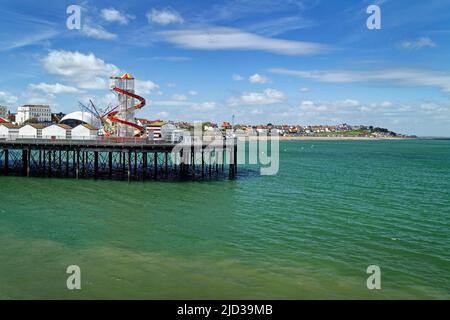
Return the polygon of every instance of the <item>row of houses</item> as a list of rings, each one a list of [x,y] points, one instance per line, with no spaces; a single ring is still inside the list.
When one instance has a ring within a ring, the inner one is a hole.
[[[98,129],[88,124],[81,124],[73,128],[64,124],[55,124],[48,126],[41,124],[29,124],[22,126],[18,126],[11,123],[0,123],[0,138],[8,138],[12,139],[16,138],[31,139],[59,139],[57,140],[73,139],[88,140],[97,139],[98,135]]]
[[[0,139],[15,139],[19,138],[24,139],[48,139],[63,140],[67,139],[80,140],[94,140],[98,138],[99,134],[99,130],[88,124],[81,124],[73,128],[71,126],[64,124],[55,124],[48,126],[41,124],[28,124],[23,126],[19,126],[11,123],[0,123]],[[166,123],[159,126],[147,127],[147,131],[151,140],[160,140],[162,139],[167,141],[178,142],[183,135],[185,135],[185,130],[181,130],[171,123]]]

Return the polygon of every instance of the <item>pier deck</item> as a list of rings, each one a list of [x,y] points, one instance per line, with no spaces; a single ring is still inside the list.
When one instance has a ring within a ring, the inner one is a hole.
[[[195,144],[179,144],[162,141],[149,141],[138,139],[133,139],[120,141],[107,139],[83,140],[18,139],[14,140],[0,139],[0,174],[5,176],[9,175],[43,177],[111,179],[122,180],[168,180],[187,179],[198,180],[225,177],[235,179],[237,171],[237,143],[235,139],[219,140],[207,143],[203,141]]]

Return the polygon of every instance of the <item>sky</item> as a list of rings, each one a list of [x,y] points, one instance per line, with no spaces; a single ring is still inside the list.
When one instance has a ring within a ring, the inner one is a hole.
[[[0,79],[0,105],[7,105],[13,113],[22,104],[49,104],[54,112],[67,113],[80,110],[79,103],[93,100],[100,108],[115,103],[116,99],[109,86],[109,77],[129,71],[136,79],[136,91],[149,102],[137,115],[149,119],[226,122],[235,114],[235,123],[264,124],[363,124],[385,127],[400,133],[424,136],[450,136],[450,2],[439,0],[354,0],[340,1],[322,0],[138,1],[99,1],[2,0],[0,26],[0,65],[3,75]],[[81,9],[80,29],[69,29],[66,22],[70,16],[66,9],[71,5],[79,5]],[[369,29],[366,22],[371,15],[366,9],[371,5],[379,5],[381,29]]]

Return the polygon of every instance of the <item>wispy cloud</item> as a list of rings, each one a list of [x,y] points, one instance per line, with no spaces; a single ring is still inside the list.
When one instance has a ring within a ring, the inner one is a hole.
[[[162,10],[152,9],[151,11],[147,12],[146,16],[148,20],[149,23],[154,23],[165,26],[165,25],[174,24],[180,24],[184,22],[184,20],[178,12],[174,10],[170,9],[166,9]]]
[[[394,84],[405,86],[419,86],[434,87],[446,92],[450,92],[450,74],[448,73],[411,69],[391,69],[368,71],[315,71],[293,70],[281,68],[272,68],[267,71],[277,74],[280,74],[315,80],[320,82],[331,83],[346,83],[369,82],[387,82]]]
[[[326,46],[318,43],[288,40],[266,37],[243,31],[239,29],[220,27],[210,27],[212,28],[191,29],[187,29],[164,31],[157,33],[163,40],[184,48],[202,50],[233,50],[262,51],[285,55],[308,55],[324,53],[330,49]]]
[[[0,52],[16,49],[29,46],[47,44],[49,40],[53,39],[62,33],[62,32],[56,23],[43,19],[39,18],[34,15],[29,15],[7,10],[0,8],[0,14],[2,17],[2,27],[3,31],[0,35]]]
[[[79,90],[73,86],[69,86],[58,83],[52,84],[42,83],[38,83],[40,84],[30,84],[28,89],[40,91],[46,93],[52,94],[69,93],[75,93],[79,92]]]
[[[211,111],[217,108],[218,106],[219,105],[215,102],[205,102],[201,103],[197,103],[193,104],[190,108],[195,111]]]
[[[267,105],[279,103],[285,100],[286,98],[285,94],[279,90],[273,89],[268,88],[262,92],[246,92],[238,97],[231,97],[228,101],[229,106],[253,105]]]
[[[232,80],[235,81],[242,81],[244,79],[241,75],[237,74],[233,74],[232,76]]]
[[[160,86],[154,82],[149,80],[146,81],[142,80],[135,80],[135,89],[137,94],[144,95],[148,95],[154,92],[155,91],[160,89]]]
[[[0,91],[0,103],[8,105],[16,103],[18,101],[18,97],[8,92]]]
[[[113,40],[117,38],[117,35],[106,30],[101,26],[97,25],[93,25],[89,23],[85,23],[82,28],[82,34],[88,37],[103,40]]]
[[[156,100],[150,102],[151,105],[160,106],[176,107],[181,106],[192,106],[193,102],[186,101],[172,100]]]
[[[178,101],[186,101],[189,99],[185,96],[187,95],[179,94],[174,94],[173,96],[172,94],[172,99]]]
[[[249,17],[260,16],[258,17],[273,16],[274,14],[283,15],[292,15],[292,12],[299,14],[317,5],[319,1],[315,0],[252,0],[229,0],[225,6],[221,3],[216,3],[211,6],[206,8],[203,12],[200,12],[197,18],[199,23],[220,23],[240,20]]]
[[[49,40],[57,36],[60,32],[53,30],[45,30],[40,32],[16,38],[10,40],[0,41],[0,51],[6,51],[34,45],[38,45],[44,43]]]
[[[266,77],[257,73],[249,77],[249,82],[255,84],[265,84],[269,82],[269,79]]]
[[[414,40],[403,40],[405,41],[400,42],[398,46],[403,49],[412,50],[416,50],[421,49],[427,47],[433,48],[437,46],[436,45],[429,37],[421,37],[421,38]]]
[[[122,25],[126,25],[128,24],[130,19],[134,19],[136,18],[132,15],[126,14],[119,11],[113,8],[107,8],[101,10],[101,16],[105,21],[110,22],[114,22],[118,23]]]
[[[310,20],[300,16],[289,16],[276,19],[273,19],[253,24],[245,28],[248,31],[253,32],[267,36],[274,36],[282,34],[288,32],[292,31],[306,28],[310,27],[315,24]]]

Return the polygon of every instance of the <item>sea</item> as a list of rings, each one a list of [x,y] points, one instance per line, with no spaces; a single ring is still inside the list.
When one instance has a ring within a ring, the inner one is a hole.
[[[279,172],[275,175],[261,175],[259,165],[240,165],[236,180],[216,179],[202,181],[136,182],[47,178],[0,177],[0,299],[450,299],[450,140],[409,140],[365,141],[282,141],[279,147]],[[67,283],[71,275],[69,266],[79,267],[80,289],[70,290]],[[376,266],[379,289],[367,285],[373,275],[369,266]]]

